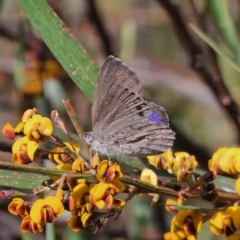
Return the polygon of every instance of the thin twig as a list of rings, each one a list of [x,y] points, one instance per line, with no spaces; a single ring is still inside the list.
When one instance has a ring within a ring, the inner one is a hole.
[[[62,101],[71,120],[74,126],[81,141],[89,157],[90,157],[90,152],[88,144],[86,142],[83,137],[84,131],[80,123],[80,121],[70,101],[71,100],[66,100],[68,101]]]

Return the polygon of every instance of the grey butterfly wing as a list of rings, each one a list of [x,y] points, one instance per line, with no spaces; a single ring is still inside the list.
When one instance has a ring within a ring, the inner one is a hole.
[[[113,57],[109,57],[106,61],[101,70],[98,80],[98,84],[95,95],[92,120],[93,126],[92,133],[94,141],[93,146],[96,150],[105,154],[140,156],[155,154],[165,151],[172,146],[174,138],[174,134],[168,125],[168,118],[163,108],[153,103],[145,101],[142,97],[142,92],[140,83],[135,73],[125,64]]]
[[[112,56],[109,56],[104,63],[100,71],[96,85],[94,96],[94,101],[92,107],[92,125],[93,127],[98,120],[99,123],[103,117],[107,114],[108,109],[106,108],[111,100],[108,98],[109,92],[116,88],[116,86],[121,85],[132,90],[136,94],[141,96],[143,95],[141,87],[140,82],[135,73],[124,63],[119,59]]]
[[[115,92],[116,97],[112,104],[115,106],[111,109],[111,113],[105,118],[104,129],[98,136],[98,138],[103,145],[107,145],[107,150],[108,154],[142,156],[157,154],[165,151],[173,145],[174,134],[169,127],[167,114],[163,108],[153,103],[146,101],[128,89],[127,89],[119,85]]]

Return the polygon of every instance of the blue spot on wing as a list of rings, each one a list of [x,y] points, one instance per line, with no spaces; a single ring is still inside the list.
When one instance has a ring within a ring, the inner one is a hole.
[[[149,121],[153,123],[159,123],[163,124],[161,117],[161,115],[153,111],[151,111],[149,117]]]

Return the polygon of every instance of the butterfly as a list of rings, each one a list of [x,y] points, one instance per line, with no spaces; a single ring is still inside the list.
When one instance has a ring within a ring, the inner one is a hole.
[[[139,80],[134,71],[126,64],[119,59],[113,56],[109,56],[104,63],[101,69],[97,80],[91,114],[92,132],[88,132],[84,134],[84,138],[87,143],[91,145],[91,149],[106,155],[145,156],[158,154],[166,151],[172,146],[175,138],[175,133],[169,127],[169,120],[164,108],[152,102],[145,101],[143,98],[143,91]]]

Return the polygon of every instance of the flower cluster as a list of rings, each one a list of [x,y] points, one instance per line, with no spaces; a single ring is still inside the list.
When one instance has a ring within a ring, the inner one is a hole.
[[[33,233],[42,232],[44,224],[54,222],[57,217],[61,215],[64,210],[63,204],[62,203],[60,199],[56,196],[48,196],[43,199],[39,199],[33,204],[20,198],[14,198],[8,207],[9,212],[12,214],[22,217],[22,222],[20,227],[21,231],[25,232],[29,231]]]
[[[43,227],[45,223],[54,222],[58,216],[60,216],[64,210],[69,211],[72,216],[66,221],[73,231],[78,231],[90,225],[95,225],[101,228],[101,221],[115,215],[120,214],[122,208],[125,204],[124,200],[116,198],[116,195],[125,191],[125,186],[118,178],[123,176],[119,165],[109,160],[100,161],[97,154],[93,157],[90,163],[85,160],[80,153],[80,145],[68,142],[64,142],[53,133],[53,124],[65,130],[64,125],[54,111],[52,114],[53,122],[49,118],[43,117],[38,113],[37,109],[29,109],[23,114],[22,121],[14,128],[9,122],[4,126],[2,131],[5,136],[14,141],[12,148],[13,154],[13,162],[19,164],[28,164],[38,159],[43,155],[56,165],[56,169],[70,171],[73,173],[81,173],[90,172],[95,176],[95,180],[90,182],[83,178],[73,179],[71,174],[60,177],[55,176],[51,176],[54,182],[52,186],[58,186],[55,195],[41,198],[34,202],[25,201],[18,197],[13,199],[8,208],[9,212],[23,218],[20,228],[23,231],[29,231],[34,233],[43,231]],[[39,195],[51,189],[51,186],[47,186],[34,190],[35,195]],[[51,150],[44,150],[39,148],[40,144],[46,144],[46,143],[54,145]],[[67,185],[69,192],[66,198],[63,189]],[[6,193],[1,192],[1,198],[7,199],[12,197],[5,197]],[[102,214],[99,210],[105,210]]]
[[[203,209],[199,206],[183,205],[188,198],[201,198],[209,202],[216,202],[218,198],[227,199],[216,188],[213,182],[219,173],[225,173],[233,175],[238,175],[240,171],[238,167],[240,152],[240,148],[221,148],[217,150],[209,161],[209,172],[198,174],[194,171],[198,164],[195,157],[185,152],[178,152],[174,153],[170,150],[157,156],[147,156],[149,163],[157,169],[168,171],[172,178],[162,178],[149,168],[142,169],[140,177],[135,179],[122,174],[119,163],[109,160],[101,160],[97,153],[90,160],[82,154],[82,146],[72,139],[67,131],[63,122],[55,110],[51,113],[51,119],[39,115],[38,109],[28,109],[23,115],[21,122],[15,127],[8,123],[3,128],[2,132],[9,139],[13,141],[12,150],[13,155],[12,159],[15,164],[29,164],[43,157],[49,159],[55,166],[56,171],[62,174],[51,175],[52,182],[33,190],[32,194],[20,193],[14,189],[0,191],[0,198],[7,200],[12,199],[8,207],[9,212],[22,218],[20,229],[24,232],[28,231],[35,233],[43,231],[44,225],[55,221],[64,211],[68,211],[70,216],[67,220],[68,226],[75,232],[89,226],[96,226],[95,233],[106,224],[109,217],[118,217],[125,205],[135,194],[152,197],[151,209],[156,208],[161,194],[165,194],[176,199],[167,199],[165,206],[167,211],[175,214],[171,222],[171,230],[164,235],[164,239],[168,240],[175,239],[196,239],[197,234],[201,229],[204,222],[209,220],[211,231],[218,236],[224,234],[229,239],[239,239],[240,222],[238,216],[240,211],[239,197],[236,193],[224,207],[215,210]],[[64,141],[57,136],[53,134],[53,126],[60,128],[66,135],[68,140]],[[22,196],[40,196],[36,201],[27,201],[20,198]],[[240,194],[240,178],[238,178],[235,185],[237,193]],[[41,196],[51,190],[56,190],[52,195]],[[43,148],[47,145],[47,149]]]
[[[96,178],[97,182],[89,184],[84,181],[82,181],[75,185],[71,192],[70,196],[71,202],[71,211],[72,217],[68,219],[68,224],[74,231],[78,231],[85,227],[93,224],[98,225],[98,228],[101,228],[99,221],[101,219],[106,219],[112,216],[116,213],[120,211],[125,204],[125,200],[114,198],[118,193],[122,193],[125,189],[124,185],[121,181],[116,178],[122,177],[122,173],[119,165],[113,163],[108,160],[102,160],[96,168]],[[99,210],[105,209],[108,210],[102,213],[98,211],[94,213],[95,207]],[[92,163],[93,168],[98,158],[96,154]]]
[[[240,172],[240,160],[239,162],[240,156],[240,148],[230,148],[222,147],[217,150],[209,161],[208,164],[209,169],[215,171],[219,173],[226,173],[230,175],[233,175],[238,176]],[[238,194],[240,195],[240,178],[238,177],[235,184],[235,188]]]
[[[12,148],[13,156],[13,162],[19,164],[29,164],[35,160],[36,152],[39,146],[39,143],[43,142],[52,135],[53,127],[51,120],[49,118],[43,117],[39,114],[38,115],[38,110],[34,108],[35,109],[30,109],[25,112],[22,117],[22,121],[14,128],[11,124],[8,123],[4,126],[2,131],[4,136],[15,141]]]
[[[161,169],[166,170],[170,173],[171,173],[175,172],[177,176],[177,180],[180,181],[184,178],[186,178],[198,165],[198,163],[193,155],[189,155],[188,153],[184,152],[179,152],[175,153],[175,157],[174,157],[172,152],[173,151],[169,150],[168,151],[162,154],[154,156],[149,156],[147,157],[150,164],[151,164],[157,168],[155,169]]]

